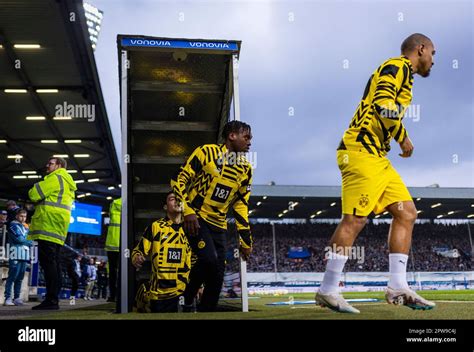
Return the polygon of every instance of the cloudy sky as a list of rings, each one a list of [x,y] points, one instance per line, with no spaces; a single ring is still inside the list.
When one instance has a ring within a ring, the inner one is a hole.
[[[394,141],[389,157],[408,186],[426,186],[436,183],[443,187],[474,187],[474,167],[473,24],[474,10],[470,1],[226,1],[90,0],[105,13],[95,55],[116,146],[120,145],[118,69],[116,41],[117,34],[137,34],[164,37],[230,39],[242,40],[240,73],[241,119],[252,125],[254,137],[252,148],[257,154],[254,184],[265,184],[272,181],[280,185],[338,185],[341,181],[335,158],[337,145],[358,104],[369,76],[387,58],[399,55],[400,42],[411,33],[420,32],[432,38],[436,47],[435,65],[429,78],[415,76],[413,105],[419,106],[419,115],[405,119],[405,125],[415,146],[413,158],[403,159],[398,156],[399,147]]]

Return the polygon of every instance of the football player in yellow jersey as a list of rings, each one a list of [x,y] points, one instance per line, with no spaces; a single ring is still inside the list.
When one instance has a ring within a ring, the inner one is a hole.
[[[171,312],[178,312],[179,297],[184,291],[187,284],[191,267],[191,249],[182,227],[182,212],[173,192],[169,192],[166,197],[166,202],[164,206],[167,216],[154,222],[147,227],[139,243],[132,252],[132,263],[137,269],[141,268],[146,256],[150,255],[152,263],[152,272],[150,281],[139,288],[136,298],[136,305],[139,311],[148,311],[160,313]]]
[[[387,211],[393,216],[388,236],[390,275],[385,297],[389,303],[406,305],[414,309],[432,309],[436,304],[424,299],[409,288],[406,278],[406,267],[411,243],[413,226],[417,217],[417,211],[411,196],[403,181],[386,156],[390,148],[390,142],[392,138],[398,142],[401,149],[400,156],[406,158],[412,155],[414,147],[402,122],[403,115],[412,98],[413,73],[427,78],[433,65],[434,44],[426,35],[415,33],[406,38],[401,45],[401,56],[387,60],[370,77],[361,101],[348,128],[345,132],[337,152],[337,159],[342,177],[342,219],[331,239],[330,245],[333,250],[327,253],[327,267],[320,289],[316,296],[316,303],[339,312],[360,313],[357,309],[348,304],[340,294],[339,283],[343,268],[348,258],[348,253],[356,238],[365,225],[369,214]]]
[[[252,249],[252,240],[248,217],[248,204],[252,179],[252,167],[245,157],[251,144],[252,135],[250,125],[239,121],[230,121],[223,127],[222,136],[225,144],[209,144],[196,148],[171,183],[176,196],[183,206],[185,231],[188,236],[193,252],[197,257],[196,264],[192,267],[189,283],[184,294],[185,302],[184,311],[191,311],[196,295],[202,284],[204,284],[204,290],[198,307],[198,311],[215,311],[223,283],[225,267],[226,232],[227,224],[226,219],[228,211],[232,208],[240,238],[240,249],[244,259],[248,258]]]

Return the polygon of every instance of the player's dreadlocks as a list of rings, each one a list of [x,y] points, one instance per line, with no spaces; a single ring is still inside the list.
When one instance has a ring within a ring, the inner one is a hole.
[[[227,123],[225,125],[222,132],[222,136],[224,140],[227,140],[228,136],[232,133],[237,133],[245,131],[251,132],[251,127],[247,123],[235,120]]]

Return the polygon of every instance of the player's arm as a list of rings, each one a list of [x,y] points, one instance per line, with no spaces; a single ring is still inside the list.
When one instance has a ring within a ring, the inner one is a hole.
[[[240,249],[244,259],[247,260],[252,250],[252,246],[253,242],[252,235],[250,229],[248,215],[248,204],[250,196],[252,179],[252,169],[249,165],[246,178],[237,191],[233,205],[234,216],[236,221],[237,229],[239,233],[240,239]]]
[[[153,238],[152,229],[152,224],[146,228],[144,233],[137,246],[133,249],[131,257],[132,257],[132,264],[139,270],[142,266],[146,256],[148,256],[150,250],[152,245]]]
[[[176,176],[171,181],[171,186],[179,204],[181,204],[184,217],[184,222],[183,226],[186,233],[193,235],[197,234],[199,227],[199,223],[196,215],[189,203],[189,197],[187,191],[189,186],[192,182],[197,174],[201,171],[205,162],[205,156],[201,147],[197,147],[183,166],[181,166],[180,170]]]
[[[400,145],[403,152],[401,155],[406,157],[411,156],[413,149],[413,145],[402,122],[403,115],[406,107],[397,105],[396,100],[397,93],[401,88],[409,73],[408,68],[402,63],[392,61],[388,63],[381,69],[377,83],[373,101],[375,109],[375,113],[384,127],[394,138]]]

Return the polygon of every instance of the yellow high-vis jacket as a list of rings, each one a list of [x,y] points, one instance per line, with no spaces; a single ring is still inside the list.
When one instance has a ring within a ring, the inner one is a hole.
[[[31,240],[44,240],[63,245],[66,239],[71,215],[71,210],[75,196],[74,192],[77,190],[75,182],[65,168],[59,168],[44,177],[44,180],[37,183],[30,189],[28,195],[32,202],[36,203],[35,210],[32,220],[28,237]]]
[[[121,218],[122,201],[121,197],[111,202],[110,209],[110,222],[108,228],[106,241],[105,246],[105,251],[117,252],[119,251],[120,243]]]

